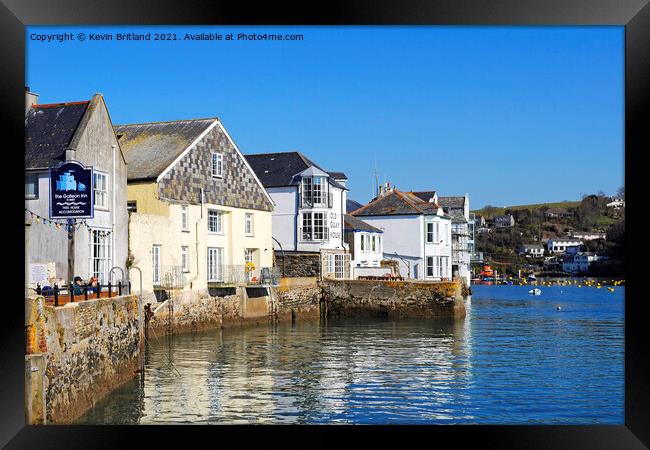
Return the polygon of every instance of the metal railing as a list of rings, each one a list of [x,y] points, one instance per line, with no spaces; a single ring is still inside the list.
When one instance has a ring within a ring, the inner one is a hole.
[[[181,289],[185,286],[186,280],[186,275],[181,266],[160,266],[160,279],[156,282],[153,283],[155,289]]]
[[[112,284],[109,280],[109,284],[100,284],[94,285],[84,284],[78,285],[73,282],[67,285],[58,286],[56,283],[53,287],[47,286],[42,287],[38,283],[35,290],[38,295],[42,295],[48,301],[52,301],[57,308],[61,304],[78,301],[108,297],[109,298],[129,294],[131,290],[130,283],[124,283],[120,280],[117,284]]]
[[[223,285],[244,284],[253,286],[256,285],[278,285],[281,274],[280,269],[275,267],[267,267],[257,268],[244,265],[223,265],[217,268],[215,276],[208,280],[208,284],[213,285]]]

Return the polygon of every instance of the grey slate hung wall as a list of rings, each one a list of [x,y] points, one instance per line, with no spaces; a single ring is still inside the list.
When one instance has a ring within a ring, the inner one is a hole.
[[[242,208],[266,211],[272,211],[272,205],[244,162],[219,126],[217,125],[197,143],[195,147],[182,158],[160,181],[158,185],[160,198],[200,203],[200,192],[201,188],[205,189],[204,197],[206,203]],[[212,177],[211,152],[223,153],[223,178]]]

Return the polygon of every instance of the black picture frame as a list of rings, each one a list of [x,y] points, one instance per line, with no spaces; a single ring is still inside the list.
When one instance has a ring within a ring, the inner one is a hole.
[[[468,442],[500,448],[590,448],[617,449],[650,446],[648,352],[645,298],[641,294],[642,264],[635,262],[633,245],[643,241],[640,216],[643,175],[642,155],[649,147],[650,127],[646,121],[650,98],[650,7],[647,0],[514,0],[374,1],[309,3],[280,5],[274,2],[256,5],[245,2],[178,1],[164,0],[155,2],[115,0],[108,2],[85,0],[58,1],[50,0],[1,0],[0,9],[2,99],[3,106],[0,110],[5,128],[4,167],[10,178],[17,177],[16,190],[22,187],[22,171],[10,169],[23,163],[21,150],[24,146],[25,25],[32,25],[160,24],[299,25],[620,25],[625,27],[625,180],[627,211],[626,231],[625,368],[625,426],[399,426],[357,427],[273,426],[265,427],[231,426],[196,427],[170,426],[24,426],[24,308],[21,300],[24,264],[20,258],[24,225],[12,213],[25,205],[23,193],[5,193],[5,205],[12,204],[3,229],[18,248],[5,252],[11,273],[7,278],[8,291],[2,307],[0,390],[2,409],[0,420],[0,443],[8,448],[134,448],[141,437],[147,447],[162,443],[165,449],[173,445],[199,445],[201,438],[210,446],[227,445],[225,437],[234,438],[233,445],[253,446],[253,439],[264,445],[276,443],[292,447],[313,446],[340,446],[353,437],[359,437],[365,446],[386,442],[387,437],[397,437],[403,445],[462,445]]]

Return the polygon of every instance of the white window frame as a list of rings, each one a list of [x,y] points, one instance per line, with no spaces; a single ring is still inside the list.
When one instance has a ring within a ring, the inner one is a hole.
[[[26,172],[25,177],[25,199],[39,199],[39,173],[35,172]],[[27,192],[27,185],[34,185],[34,194],[28,194]]]
[[[345,255],[343,254],[335,254],[334,257],[334,277],[337,279],[341,279],[345,278]]]
[[[188,206],[186,205],[181,205],[181,230],[185,232],[189,232],[189,219]]]
[[[223,282],[223,247],[207,247],[206,258],[207,256],[206,266],[207,268],[206,273],[208,282]]]
[[[319,242],[328,240],[329,234],[327,219],[327,213],[323,212],[304,212],[302,215],[302,233],[301,237],[303,241],[317,241]]]
[[[108,283],[109,272],[112,262],[112,255],[111,240],[108,234],[103,236],[100,234],[106,232],[109,230],[93,229],[89,229],[89,273],[98,278],[101,283]]]
[[[223,178],[223,153],[211,152],[211,169],[212,177],[217,178]]]
[[[158,244],[152,244],[152,281],[154,286],[160,285],[161,281],[161,271],[162,253],[161,255],[162,246]]]
[[[207,223],[208,233],[215,234],[223,234],[223,212],[219,210],[213,209],[208,209],[207,218]],[[212,219],[216,216],[216,223]],[[213,224],[217,225],[213,228],[212,226]]]
[[[94,204],[95,208],[102,209],[108,209],[108,175],[109,174],[97,171],[93,171],[93,186]],[[98,189],[98,179],[103,179],[103,189]],[[101,204],[99,202],[101,198]]]
[[[254,236],[254,222],[253,213],[245,213],[245,235],[248,236]]]
[[[182,271],[187,274],[190,270],[189,269],[189,246],[181,246],[181,263]]]
[[[434,267],[435,269],[434,261],[434,257],[432,256],[427,256],[426,259],[426,276],[429,277],[434,277]]]
[[[425,231],[425,235],[426,243],[435,243],[435,230],[434,223],[432,222],[426,222],[425,225],[426,230]],[[428,228],[430,227],[431,229]]]

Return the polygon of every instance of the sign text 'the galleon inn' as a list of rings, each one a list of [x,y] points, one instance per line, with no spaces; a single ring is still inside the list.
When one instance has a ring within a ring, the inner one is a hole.
[[[76,161],[67,161],[55,168],[50,168],[50,219],[63,218],[69,219],[84,218],[93,218],[94,212],[93,183],[93,171],[92,167],[85,167],[80,163]]]

